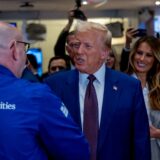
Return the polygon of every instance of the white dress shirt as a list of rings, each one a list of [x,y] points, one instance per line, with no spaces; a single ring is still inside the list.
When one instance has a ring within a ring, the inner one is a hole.
[[[96,72],[95,71],[94,75],[96,78],[96,79],[93,83],[94,86],[96,91],[98,103],[98,107],[99,125],[100,125],[101,114],[102,110],[103,97],[104,93],[105,77],[105,64],[103,64],[101,68]],[[83,122],[84,106],[84,101],[86,89],[89,81],[89,80],[86,78],[90,75],[82,73],[79,72],[79,93],[80,109],[81,121],[82,127],[83,129]]]

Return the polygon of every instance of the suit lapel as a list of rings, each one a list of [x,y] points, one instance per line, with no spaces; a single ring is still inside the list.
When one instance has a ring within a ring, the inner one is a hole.
[[[112,122],[113,115],[116,110],[118,102],[118,98],[120,95],[120,87],[118,83],[118,78],[115,76],[114,75],[112,71],[108,69],[106,69],[105,80],[105,85],[103,101],[102,111],[100,127],[99,133],[98,144],[98,148],[99,150],[102,146],[110,126],[111,120]],[[114,125],[113,127],[115,127]]]
[[[67,106],[73,118],[77,124],[81,127],[80,109],[79,100],[79,91],[78,80],[79,78],[77,69],[76,71],[75,69],[72,73],[72,75],[69,75],[66,79],[66,91],[69,91],[66,93],[64,88],[64,92],[65,96],[63,97],[67,97],[66,102],[67,100]]]

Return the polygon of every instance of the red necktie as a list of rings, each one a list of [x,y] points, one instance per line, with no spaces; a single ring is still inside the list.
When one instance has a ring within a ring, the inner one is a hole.
[[[88,85],[86,89],[86,91],[84,103],[84,118],[83,131],[86,137],[87,138],[90,145],[91,151],[91,160],[96,160],[97,143],[98,133],[99,126],[98,119],[98,103],[95,89],[93,83],[94,79],[95,81],[96,79],[94,75],[89,75],[88,77],[89,81]]]

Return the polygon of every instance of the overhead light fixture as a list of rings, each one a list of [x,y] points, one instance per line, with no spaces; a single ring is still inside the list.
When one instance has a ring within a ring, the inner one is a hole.
[[[155,4],[157,6],[159,6],[160,5],[160,1],[156,1]]]
[[[87,0],[83,0],[82,3],[82,5],[87,5],[88,4]]]
[[[25,2],[19,6],[22,8],[31,8],[35,6],[29,2]]]
[[[108,0],[82,0],[82,5],[86,5],[91,4],[95,5],[95,7],[99,7],[106,3]]]
[[[106,3],[107,3],[108,0],[99,0],[100,2],[95,5],[95,9],[96,8],[100,7]]]

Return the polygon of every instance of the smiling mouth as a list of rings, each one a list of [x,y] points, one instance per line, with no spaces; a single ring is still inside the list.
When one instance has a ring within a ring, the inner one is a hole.
[[[137,66],[140,67],[144,68],[146,65],[146,64],[139,62],[137,62]]]

